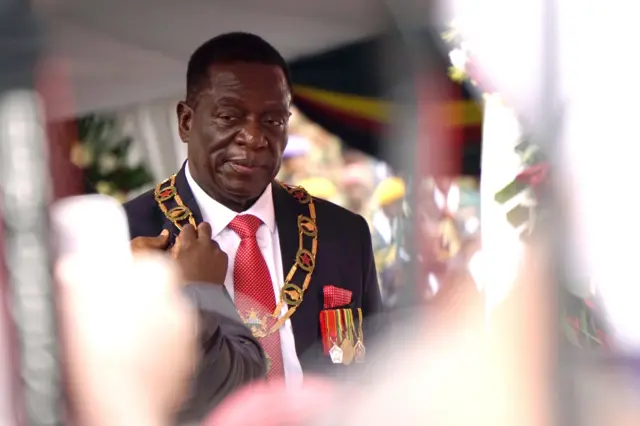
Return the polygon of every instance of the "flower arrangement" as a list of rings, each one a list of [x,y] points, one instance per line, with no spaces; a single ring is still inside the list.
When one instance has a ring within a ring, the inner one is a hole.
[[[128,158],[132,139],[118,133],[116,118],[111,116],[95,115],[89,115],[77,120],[78,141],[73,146],[71,152],[71,161],[77,166],[82,169],[88,186],[85,192],[96,192],[114,197],[123,203],[129,193],[153,182],[153,178],[144,163],[131,165]]]
[[[515,228],[519,230],[522,240],[526,242],[533,236],[541,223],[548,219],[548,214],[538,203],[539,196],[549,183],[550,166],[542,151],[524,137],[514,148],[520,159],[523,168],[514,178],[495,194],[495,201],[502,205],[515,204],[506,214],[508,222]],[[583,348],[608,348],[607,336],[604,332],[601,312],[593,299],[576,296],[568,292],[564,309],[565,315],[560,327],[571,344]],[[474,64],[471,46],[462,37],[460,32],[454,22],[449,31],[442,34],[442,38],[451,48],[449,55],[450,62],[449,75],[454,81],[461,83],[469,83],[478,88],[483,97],[500,97],[493,91],[487,91],[484,82],[479,83],[478,69]]]

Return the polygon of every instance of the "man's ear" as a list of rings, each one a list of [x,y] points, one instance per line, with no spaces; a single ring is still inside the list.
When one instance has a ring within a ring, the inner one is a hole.
[[[182,101],[177,104],[176,110],[178,122],[178,128],[179,136],[183,143],[188,143],[189,139],[189,134],[191,129],[194,112],[191,108],[186,102]]]

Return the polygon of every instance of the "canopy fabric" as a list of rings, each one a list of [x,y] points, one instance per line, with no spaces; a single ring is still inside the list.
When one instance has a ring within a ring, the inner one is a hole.
[[[384,66],[380,52],[383,47],[381,37],[355,43],[318,55],[294,62],[291,66],[294,84],[294,101],[299,110],[310,119],[339,137],[348,145],[375,156],[381,157],[382,140],[386,133],[386,126],[392,120],[391,113],[394,102],[388,95],[388,88],[385,83]],[[454,96],[450,102],[442,105],[443,111],[441,115],[445,120],[444,126],[462,134],[464,148],[463,152],[466,157],[470,157],[473,164],[481,137],[482,110],[479,104],[474,100],[468,88],[447,79],[443,79],[450,87],[442,88]],[[442,71],[443,75],[448,71],[443,64]]]

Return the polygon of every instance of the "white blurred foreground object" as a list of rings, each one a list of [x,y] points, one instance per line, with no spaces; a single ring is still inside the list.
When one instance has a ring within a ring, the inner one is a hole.
[[[483,89],[500,93],[509,105],[513,106],[520,116],[533,125],[539,120],[539,106],[545,94],[542,89],[541,72],[544,63],[542,46],[544,25],[543,0],[520,0],[516,1],[506,0],[451,0],[447,5],[449,14],[455,17],[455,25],[466,45],[473,55],[473,68],[479,72],[480,85],[487,84]]]
[[[57,202],[52,208],[52,226],[56,236],[55,241],[60,255],[87,255],[87,260],[103,262],[106,266],[108,262],[123,262],[131,259],[128,224],[126,215],[119,202],[110,197],[99,195],[87,195],[67,198]]]
[[[403,348],[387,354],[381,347],[377,353],[381,358],[374,360],[376,379],[366,390],[366,394],[355,404],[349,400],[345,414],[338,413],[340,422],[328,422],[320,424],[379,425],[517,426],[548,426],[548,410],[540,394],[545,387],[544,360],[541,355],[546,354],[542,330],[548,325],[533,313],[543,304],[522,302],[532,300],[531,293],[542,288],[539,280],[542,268],[530,268],[517,274],[518,288],[527,290],[513,293],[496,314],[500,316],[490,334],[486,333],[472,306],[476,292],[469,286],[441,309],[438,314],[430,317],[429,324],[424,330],[407,327],[406,335],[397,332],[383,341],[386,348]],[[540,265],[537,259],[531,260],[522,265]]]
[[[52,216],[61,256],[56,268],[56,274],[59,281],[66,368],[73,407],[80,425],[100,424],[153,426],[165,424],[182,399],[195,360],[195,313],[180,293],[177,276],[168,261],[160,257],[131,257],[126,218],[120,205],[105,196],[89,196],[66,199],[53,207]]]
[[[483,291],[488,314],[502,301],[514,284],[523,253],[523,245],[519,237],[519,231],[508,222],[506,215],[509,209],[514,207],[521,198],[517,196],[504,206],[495,200],[495,194],[506,186],[522,169],[520,157],[514,152],[514,148],[520,139],[521,131],[514,112],[502,104],[500,99],[494,96],[488,96],[485,100],[483,131],[482,171],[481,188],[481,218],[482,250],[474,255],[470,263],[470,271],[479,288]]]
[[[640,94],[640,88],[621,76],[626,75],[636,75],[640,70],[640,61],[626,60],[640,35],[634,3],[613,0],[594,2],[561,2],[561,57],[563,62],[564,86],[569,99],[565,115],[564,154],[566,162],[563,168],[566,195],[573,205],[569,222],[580,239],[579,247],[584,248],[584,261],[581,266],[589,272],[602,299],[613,328],[612,335],[617,349],[638,353],[640,349],[640,293],[637,244],[640,239],[640,227],[636,226],[635,217],[640,209],[640,199],[635,195],[640,147],[636,141],[637,129],[637,111],[636,100]],[[605,58],[617,58],[625,65],[622,69],[611,66],[611,61]]]

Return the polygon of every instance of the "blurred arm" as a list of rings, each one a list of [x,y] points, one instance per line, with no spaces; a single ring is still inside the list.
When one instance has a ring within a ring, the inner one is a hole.
[[[195,373],[190,395],[179,414],[179,421],[184,422],[200,421],[226,396],[242,385],[252,380],[262,378],[266,373],[266,359],[262,348],[241,320],[232,301],[223,286],[203,283],[193,283],[184,287],[184,292],[198,309],[200,316],[199,331],[203,353]]]

